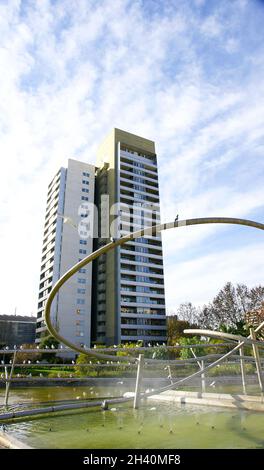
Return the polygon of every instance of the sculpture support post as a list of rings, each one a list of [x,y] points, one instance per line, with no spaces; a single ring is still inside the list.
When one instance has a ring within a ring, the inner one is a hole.
[[[204,393],[206,392],[206,388],[205,375],[203,372],[201,375],[202,391]],[[201,370],[204,370],[204,360],[202,360],[201,363]]]
[[[137,374],[135,391],[134,402],[134,406],[133,404],[134,409],[137,409],[139,405],[140,399],[140,392],[142,377],[143,368],[144,360],[144,356],[143,354],[139,354],[138,363]]]
[[[170,365],[167,366],[168,374],[168,378],[170,381],[172,385],[173,382],[172,376],[171,369]]]
[[[205,375],[204,372],[201,375],[201,380],[202,392],[205,393],[206,391]],[[200,369],[200,370],[204,370],[204,360],[199,361],[197,360],[197,363]],[[194,357],[197,359],[196,353],[195,355],[193,348],[190,348],[191,351]]]
[[[245,365],[243,357],[244,355],[244,348],[242,345],[239,350],[239,353],[241,357],[240,362],[241,370],[242,384],[243,388],[243,392],[246,396],[246,388],[245,371]]]
[[[256,362],[256,367],[258,378],[259,383],[261,391],[262,394],[264,391],[264,386],[262,373],[261,368],[261,364],[260,359],[258,346],[257,345],[253,343],[252,345],[254,357]],[[254,328],[250,328],[250,336],[252,340],[256,340],[256,336]]]
[[[13,360],[10,373],[8,379],[8,375],[6,372],[6,387],[5,396],[5,400],[4,404],[6,408],[8,405],[9,391],[12,377],[15,363],[16,357],[16,350],[14,353]]]

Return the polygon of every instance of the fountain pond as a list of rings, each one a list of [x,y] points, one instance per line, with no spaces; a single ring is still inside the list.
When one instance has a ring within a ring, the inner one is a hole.
[[[7,432],[28,445],[37,448],[67,448],[92,449],[125,448],[132,449],[157,448],[161,449],[172,448],[182,449],[195,448],[264,448],[264,429],[263,414],[258,412],[192,405],[168,404],[144,401],[138,410],[133,409],[131,403],[109,406],[109,410],[103,411],[97,407],[84,410],[72,411],[20,420],[7,424]],[[41,402],[49,404],[53,401],[58,401],[106,398],[123,395],[128,389],[125,385],[108,387],[85,386],[79,387],[57,387],[21,388],[13,389],[10,398],[10,409],[21,409],[30,405],[35,406]],[[224,386],[215,388],[215,392],[232,393],[240,393],[242,387],[234,386]],[[3,403],[4,389],[0,389],[0,404]],[[256,386],[251,386],[248,393],[257,393]]]

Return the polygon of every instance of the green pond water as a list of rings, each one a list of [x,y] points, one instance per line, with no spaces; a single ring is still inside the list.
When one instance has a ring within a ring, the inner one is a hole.
[[[53,415],[7,424],[7,432],[29,445],[38,448],[77,448],[81,449],[112,448],[157,448],[162,449],[171,448],[175,449],[202,448],[264,448],[264,417],[262,413],[194,405],[161,404],[153,401],[147,401],[137,410],[133,409],[131,403],[127,403],[116,405],[110,405],[108,411],[102,411],[98,408],[94,408],[75,412]],[[131,389],[122,384],[114,386],[98,387],[83,386],[79,387],[47,387],[12,389],[10,396],[10,409],[18,409],[45,402],[87,399],[96,399],[103,397],[122,396],[124,392]],[[241,393],[241,386],[221,386],[209,391],[232,393]],[[258,393],[256,386],[249,386],[248,394]],[[0,409],[4,398],[4,389],[0,389]]]

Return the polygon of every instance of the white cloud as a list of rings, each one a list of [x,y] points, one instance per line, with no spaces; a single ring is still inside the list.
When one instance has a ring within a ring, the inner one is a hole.
[[[203,34],[207,36],[212,38],[220,36],[221,33],[223,29],[223,24],[222,26],[220,22],[216,15],[212,15],[214,16],[210,16],[205,19],[201,26],[201,30]]]
[[[238,41],[234,38],[229,38],[226,43],[225,47],[227,52],[229,52],[231,54],[237,52],[239,45]]]
[[[169,219],[179,212],[180,216],[237,215],[246,216],[263,206],[262,185],[251,178],[258,160],[259,172],[263,171],[261,141],[263,130],[264,105],[262,80],[263,76],[263,38],[255,38],[254,24],[248,25],[253,47],[245,52],[242,41],[247,32],[239,29],[248,12],[254,5],[244,2],[224,2],[207,16],[201,12],[207,2],[196,0],[197,13],[191,2],[176,2],[162,13],[148,14],[142,3],[119,0],[96,2],[78,1],[78,9],[72,0],[53,2],[26,2],[12,1],[0,5],[0,29],[1,37],[0,60],[0,153],[2,160],[0,179],[2,209],[1,214],[2,277],[1,282],[5,287],[1,305],[2,313],[11,313],[16,305],[19,313],[29,313],[35,309],[37,302],[37,291],[44,211],[47,185],[55,172],[71,157],[94,163],[97,145],[112,126],[119,127],[156,141],[160,165],[160,187],[162,202]],[[215,227],[198,227],[186,235],[177,232],[177,252],[188,246],[196,247],[218,231]],[[217,39],[224,56],[218,62],[216,53],[211,47],[210,39]],[[225,171],[227,176],[236,173],[243,186],[222,179],[220,171]],[[174,252],[174,235],[167,234],[166,255]],[[252,163],[252,171],[245,167],[240,155],[246,150]],[[240,54],[241,62],[227,65],[224,60],[233,56]],[[227,11],[229,15],[228,25],[221,20]],[[250,64],[252,69],[246,69],[244,64]],[[193,281],[194,297],[197,291]]]
[[[262,188],[244,192],[233,191],[227,187],[218,188],[203,192],[178,203],[177,207],[170,205],[166,206],[166,200],[163,213],[165,213],[164,221],[173,221],[177,213],[179,214],[179,219],[182,220],[190,218],[209,217],[228,217],[245,218],[250,219],[249,213],[264,206],[264,194]],[[222,237],[224,233],[230,230],[231,225],[213,224],[200,226],[182,227],[164,232],[163,237],[163,247],[166,264],[170,260],[175,261],[175,269],[178,269],[176,262],[178,254],[186,251],[186,256],[190,248],[202,249],[206,254],[207,246],[207,240],[211,237]],[[253,240],[254,233],[252,228],[244,229],[242,230],[251,230]],[[262,281],[260,276],[260,283]]]
[[[229,281],[235,285],[237,283],[242,283],[252,287],[259,285],[264,276],[264,272],[263,261],[260,255],[264,249],[264,243],[254,244],[231,250],[229,249],[213,254],[201,256],[185,262],[180,262],[175,265],[169,265],[165,271],[167,307],[168,312],[176,312],[178,304],[189,301],[198,306],[202,306],[212,300],[221,288]]]

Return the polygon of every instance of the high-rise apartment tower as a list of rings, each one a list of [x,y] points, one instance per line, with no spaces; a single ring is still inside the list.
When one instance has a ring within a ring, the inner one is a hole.
[[[73,265],[93,250],[93,238],[80,238],[78,228],[82,215],[81,207],[94,200],[95,166],[69,159],[67,168],[61,168],[51,182],[48,188],[41,265],[37,318],[36,342],[40,342],[42,337],[48,335],[43,316],[47,297],[56,281]],[[91,300],[92,278],[92,265],[88,266],[82,269],[61,288],[59,293],[52,303],[51,318],[53,323],[62,335],[76,344],[90,346],[91,330]]]
[[[93,340],[107,344],[114,344],[139,341],[152,344],[166,342],[166,321],[164,283],[162,241],[160,233],[151,236],[141,237],[131,241],[99,258],[94,267],[94,281],[96,286],[94,300]],[[154,142],[115,128],[102,143],[98,150],[96,184],[96,199],[101,221],[97,246],[100,246],[109,241],[109,236],[118,237],[146,226],[151,226],[160,222],[159,190],[158,178],[157,159]],[[105,201],[105,196],[109,197],[109,212]],[[111,228],[107,237],[107,224]],[[109,221],[106,219],[110,211]]]
[[[43,316],[46,300],[54,284],[70,267],[96,249],[115,238],[147,226],[152,226],[160,223],[159,191],[157,161],[154,142],[118,129],[113,129],[99,147],[96,167],[92,165],[70,159],[67,168],[61,168],[50,183],[48,190],[41,265],[37,320],[36,342],[40,342],[42,337],[48,335]],[[161,235],[154,233],[150,236],[142,237],[130,241],[123,246],[109,252],[83,268],[61,288],[52,305],[51,317],[54,324],[61,334],[76,344],[89,346],[93,342],[101,343],[109,345],[121,343],[141,341],[153,344],[166,342],[166,322],[162,244]],[[87,209],[87,203],[95,203],[95,210]],[[79,230],[81,221],[88,231]]]

